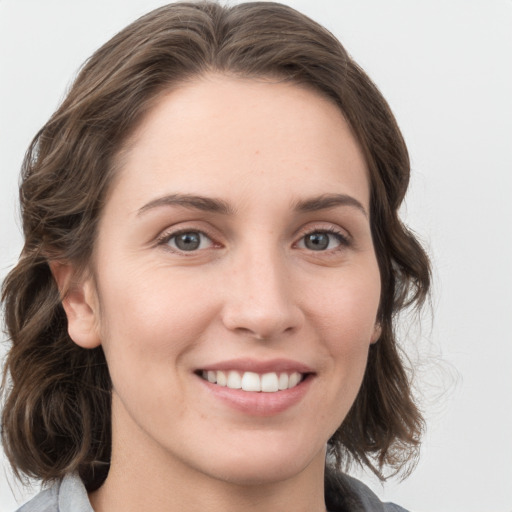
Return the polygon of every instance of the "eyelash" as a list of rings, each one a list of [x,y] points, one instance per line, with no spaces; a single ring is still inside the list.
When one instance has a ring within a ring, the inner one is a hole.
[[[189,251],[181,250],[178,248],[173,248],[168,245],[171,240],[176,238],[184,234],[192,233],[196,233],[205,237],[214,245],[220,246],[220,244],[216,244],[211,236],[203,230],[191,228],[183,229],[174,232],[170,232],[165,233],[157,239],[157,246],[168,246],[164,248],[174,253],[186,255],[192,255],[197,252],[197,250]]]
[[[181,235],[189,233],[196,233],[209,239],[213,246],[219,247],[222,245],[215,243],[214,238],[203,230],[191,228],[183,229],[174,232],[168,232],[161,235],[157,240],[157,246],[168,246],[164,248],[174,253],[178,253],[184,255],[191,255],[205,249],[199,249],[188,251],[182,250],[178,248],[173,248],[168,245],[171,240],[176,238]],[[316,234],[327,234],[332,236],[339,242],[339,246],[329,249],[316,251],[312,249],[304,248],[309,251],[326,254],[341,250],[351,246],[351,242],[348,236],[340,231],[332,228],[313,228],[303,232],[298,241],[294,243],[295,247],[309,235]]]
[[[348,236],[342,232],[334,228],[331,227],[327,228],[317,228],[309,229],[305,232],[300,235],[299,241],[295,245],[304,240],[308,235],[317,234],[327,234],[332,236],[339,242],[339,246],[334,248],[321,251],[317,251],[311,250],[311,252],[328,253],[334,252],[350,247],[351,243]]]

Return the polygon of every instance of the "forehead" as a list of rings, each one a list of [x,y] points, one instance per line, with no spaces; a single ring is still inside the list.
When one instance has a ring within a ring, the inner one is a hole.
[[[369,198],[368,172],[364,156],[341,111],[332,101],[311,89],[287,82],[279,82],[262,79],[242,79],[217,75],[209,75],[185,84],[160,97],[128,142],[120,160],[119,175],[112,192],[143,201],[156,193],[195,193],[203,195],[241,192],[245,184],[245,194],[281,189],[289,195],[303,195],[308,187],[310,195],[329,192],[351,193],[367,206]]]

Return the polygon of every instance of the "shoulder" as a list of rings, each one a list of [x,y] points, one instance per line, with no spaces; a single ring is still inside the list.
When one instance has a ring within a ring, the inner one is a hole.
[[[58,484],[54,484],[53,486],[40,492],[32,499],[17,510],[17,512],[58,512]]]
[[[326,496],[328,507],[330,512],[346,511],[363,512],[408,512],[405,509],[392,503],[383,503],[371,489],[359,480],[345,474],[333,474],[331,473],[326,481]]]
[[[42,491],[31,500],[16,511],[18,512],[94,512],[90,504],[85,487],[77,474],[70,474],[63,479],[55,483],[49,488]]]
[[[375,493],[370,488],[360,481],[345,474],[344,476],[352,489],[353,489],[360,498],[366,508],[364,510],[372,511],[397,512],[407,512],[407,510],[393,503],[385,503],[381,502]]]

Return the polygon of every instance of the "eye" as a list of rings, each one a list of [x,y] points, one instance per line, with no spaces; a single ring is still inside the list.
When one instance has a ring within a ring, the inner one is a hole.
[[[162,239],[161,243],[166,245],[173,249],[178,251],[189,252],[206,249],[212,246],[213,242],[207,235],[199,231],[194,231],[183,231],[169,235]]]
[[[303,248],[314,251],[323,251],[336,249],[342,245],[348,245],[348,239],[340,233],[334,231],[322,230],[318,230],[306,234],[301,239],[297,245],[299,248]]]

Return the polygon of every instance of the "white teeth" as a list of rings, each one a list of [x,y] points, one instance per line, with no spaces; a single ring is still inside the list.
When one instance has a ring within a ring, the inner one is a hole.
[[[215,373],[217,373],[216,382],[218,385],[223,386],[225,387],[227,384],[227,377],[224,371],[219,371]]]
[[[250,391],[257,392],[261,391],[261,382],[260,377],[257,373],[251,372],[244,372],[242,379],[242,389],[245,391]]]
[[[294,387],[300,382],[301,378],[301,374],[297,372],[295,372],[291,374],[289,378],[288,388],[290,388]]]
[[[227,387],[231,388],[232,389],[241,389],[242,385],[242,381],[241,377],[239,373],[235,371],[229,371],[227,381]]]
[[[279,373],[271,372],[260,375],[254,372],[245,372],[241,373],[233,370],[229,371],[215,371],[209,370],[202,372],[202,377],[210,383],[215,383],[220,386],[227,387],[233,389],[240,389],[250,392],[275,392],[292,388],[298,385],[302,380],[302,375],[298,372],[294,372],[290,374],[283,372]]]
[[[276,373],[265,373],[261,378],[261,390],[264,392],[275,392],[279,390],[278,383],[278,377]]]

